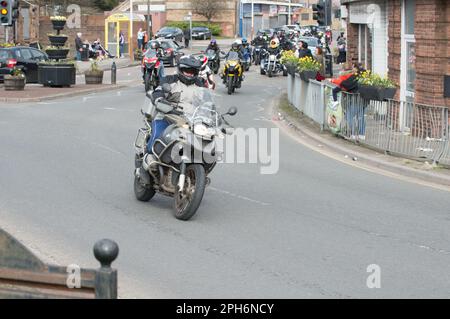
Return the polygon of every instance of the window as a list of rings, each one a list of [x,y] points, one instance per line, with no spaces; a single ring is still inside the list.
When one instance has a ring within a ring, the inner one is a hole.
[[[306,21],[308,21],[310,17],[311,16],[307,13],[302,13],[301,16],[301,20]]]
[[[45,60],[45,55],[41,52],[37,50],[31,50],[33,57],[37,60],[41,60],[39,61]]]
[[[405,13],[405,35],[414,35],[415,25],[416,4],[416,0],[406,0],[405,3],[404,7]]]
[[[31,60],[33,57],[30,50],[28,49],[20,49],[21,56],[26,60]]]
[[[415,48],[415,43],[413,42],[407,42],[407,62],[406,83],[406,90],[412,92],[416,91],[415,90],[415,84],[416,76],[415,63],[416,59]]]

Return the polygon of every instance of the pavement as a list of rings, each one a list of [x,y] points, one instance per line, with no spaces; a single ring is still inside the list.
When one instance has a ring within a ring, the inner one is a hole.
[[[98,68],[105,71],[110,70],[111,70],[112,65],[115,61],[117,69],[126,68],[132,66],[140,65],[140,61],[134,61],[131,59],[127,57],[123,58],[106,59],[101,61],[97,61]],[[77,74],[84,74],[84,72],[90,69],[92,61],[78,61],[76,62]]]
[[[140,109],[148,105],[142,85],[131,85],[113,92],[102,92],[38,103],[0,104],[0,226],[14,235],[45,261],[61,265],[76,264],[86,267],[99,267],[92,254],[92,246],[99,238],[111,238],[119,242],[120,255],[113,265],[119,271],[119,294],[122,298],[447,298],[450,290],[450,249],[449,188],[400,177],[329,152],[307,138],[296,137],[273,113],[274,102],[286,88],[286,79],[281,76],[271,79],[260,75],[254,66],[236,94],[229,96],[221,83],[215,92],[219,110],[223,112],[231,106],[237,106],[240,113],[229,121],[240,128],[269,129],[278,143],[273,144],[273,163],[279,158],[279,170],[273,175],[261,175],[262,162],[250,163],[219,164],[213,172],[200,209],[190,222],[181,222],[173,217],[173,199],[158,195],[149,203],[138,202],[133,195],[134,142],[137,130],[142,124]],[[369,265],[381,267],[381,289],[369,289],[367,283]]]
[[[286,94],[283,94],[274,109],[274,117],[281,122],[291,130],[294,131],[299,138],[307,141],[325,152],[332,151],[335,156],[339,156],[344,160],[358,162],[362,165],[379,168],[387,172],[407,177],[419,179],[424,182],[439,185],[450,186],[450,169],[427,162],[421,162],[405,158],[392,156],[365,147],[361,144],[352,143],[327,131],[323,131],[310,119],[297,110],[288,102]]]

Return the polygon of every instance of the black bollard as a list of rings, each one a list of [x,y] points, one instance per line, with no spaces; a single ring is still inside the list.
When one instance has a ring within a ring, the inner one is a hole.
[[[115,62],[113,62],[111,69],[111,84],[114,85],[116,84],[117,74],[117,67]]]

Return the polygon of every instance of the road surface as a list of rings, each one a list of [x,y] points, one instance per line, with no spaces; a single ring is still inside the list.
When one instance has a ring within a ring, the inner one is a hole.
[[[133,195],[133,144],[137,130],[141,125],[140,109],[145,102],[143,85],[137,84],[124,90],[34,104],[0,105],[0,225],[23,241],[45,260],[54,263],[98,267],[91,250],[94,242],[104,237],[114,239],[120,245],[120,254],[114,265],[119,271],[119,293],[122,298],[322,298],[450,297],[450,192],[399,180],[352,166],[322,155],[299,143],[283,130],[279,134],[280,166],[277,175],[261,175],[258,164],[223,164],[216,168],[200,209],[193,220],[184,223],[172,217],[172,199],[156,196],[151,203],[139,203]],[[287,86],[282,76],[272,79],[259,75],[255,67],[247,76],[241,90],[229,98],[223,85],[219,85],[217,98],[222,112],[232,105],[239,108],[238,116],[229,120],[239,128],[278,128],[270,116],[271,101]],[[379,265],[381,289],[368,289],[368,265]],[[127,75],[140,73],[136,67]]]

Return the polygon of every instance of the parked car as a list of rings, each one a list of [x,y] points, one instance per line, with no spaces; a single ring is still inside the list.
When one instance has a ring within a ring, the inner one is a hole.
[[[178,42],[182,42],[183,40],[183,32],[180,28],[174,27],[163,27],[156,33],[156,37],[159,38],[170,39],[174,40]]]
[[[268,29],[259,29],[257,32],[256,36],[263,35],[265,32],[270,38],[273,35],[274,31],[275,30],[270,28]]]
[[[296,25],[289,25],[283,26],[292,31],[296,31],[300,33],[301,31],[301,29],[299,25],[295,24]]]
[[[146,49],[150,46],[152,42],[157,41],[160,43],[161,47],[164,51],[164,56],[160,59],[162,60],[164,64],[170,64],[168,65],[173,66],[177,65],[180,58],[185,53],[180,50],[184,49],[184,46],[178,44],[176,41],[168,39],[158,39],[156,40],[152,40],[147,43],[147,45]]]
[[[211,39],[212,37],[212,32],[206,27],[193,27],[192,30],[192,38],[195,39],[202,40]]]
[[[11,73],[14,67],[20,68],[25,74],[27,83],[38,83],[38,63],[48,60],[47,54],[37,49],[29,47],[21,46],[16,47],[0,48],[0,82],[4,82],[4,76]]]

